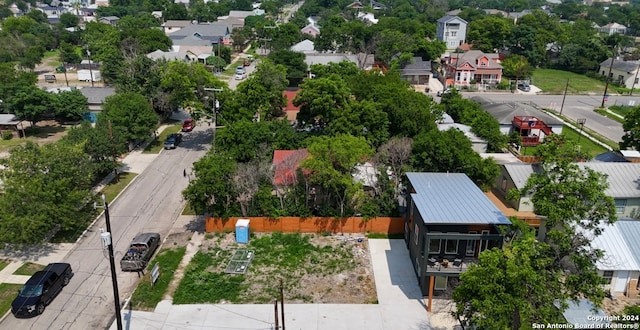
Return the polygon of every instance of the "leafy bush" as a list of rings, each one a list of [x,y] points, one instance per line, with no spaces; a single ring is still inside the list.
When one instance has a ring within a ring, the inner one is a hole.
[[[6,131],[2,133],[2,140],[9,140],[13,138],[13,133],[10,131]]]

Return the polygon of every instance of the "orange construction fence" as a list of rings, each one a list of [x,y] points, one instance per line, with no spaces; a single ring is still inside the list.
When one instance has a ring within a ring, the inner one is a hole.
[[[315,233],[320,232],[343,233],[364,233],[369,232],[395,234],[404,233],[404,218],[398,217],[379,217],[366,220],[361,217],[336,218],[332,217],[282,217],[278,218],[262,217],[235,217],[226,219],[218,218],[207,218],[205,224],[206,232],[221,232],[225,230],[235,230],[235,225],[238,219],[250,219],[250,230],[256,232],[292,232]]]

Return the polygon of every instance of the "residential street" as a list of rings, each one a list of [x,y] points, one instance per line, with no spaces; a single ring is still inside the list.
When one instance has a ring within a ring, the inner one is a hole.
[[[587,119],[584,126],[615,142],[619,142],[624,134],[621,124],[613,120],[603,116],[593,111],[593,110],[601,105],[602,99],[602,95],[567,95],[562,110],[563,115],[575,121],[580,118]],[[563,95],[539,95],[520,93],[463,93],[465,97],[482,96],[494,102],[502,103],[519,102],[532,102],[541,107],[553,109],[559,113],[562,105]],[[610,96],[606,105],[635,105],[640,104],[640,97],[618,96]]]
[[[121,305],[133,291],[138,278],[136,273],[124,273],[120,271],[119,261],[134,235],[143,232],[158,232],[163,240],[181,212],[185,202],[181,199],[181,191],[188,186],[188,178],[183,177],[183,169],[190,173],[192,164],[203,156],[210,146],[212,129],[206,125],[196,127],[193,132],[185,133],[183,143],[175,150],[164,150],[159,154],[144,154],[134,151],[128,156],[137,158],[135,163],[127,171],[140,173],[134,180],[109,207]],[[100,229],[105,227],[104,214],[86,233],[62,261],[70,263],[75,274],[70,283],[51,304],[42,315],[29,319],[17,319],[10,315],[0,323],[1,329],[103,329],[109,327],[115,316],[113,293],[108,257],[100,238]]]

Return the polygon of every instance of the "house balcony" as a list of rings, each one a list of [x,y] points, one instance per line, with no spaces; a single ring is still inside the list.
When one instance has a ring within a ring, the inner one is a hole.
[[[459,276],[459,274],[464,272],[468,270],[469,266],[478,262],[478,259],[472,258],[451,259],[443,258],[427,258],[427,264],[426,275],[429,276]]]

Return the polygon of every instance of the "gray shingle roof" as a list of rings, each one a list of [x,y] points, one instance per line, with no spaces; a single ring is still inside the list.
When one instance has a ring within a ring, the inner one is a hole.
[[[425,224],[503,224],[507,225],[511,223],[507,218],[485,195],[464,173],[421,173],[411,172],[406,174],[415,191],[412,195],[412,199]]]
[[[640,61],[631,61],[615,60],[613,64],[613,69],[627,72],[631,73],[635,72],[638,68],[640,64]],[[612,59],[610,58],[600,63],[601,68],[602,67],[610,68],[611,64]]]
[[[513,102],[511,103],[495,103],[483,97],[475,96],[470,99],[478,103],[479,103],[482,109],[490,114],[502,125],[511,125],[514,116],[534,116],[543,121],[548,125],[564,125],[561,121],[549,115],[529,104]]]
[[[413,57],[412,61],[404,66],[405,67],[401,70],[403,75],[430,75],[432,70],[431,61],[425,61],[420,57]]]
[[[219,38],[224,37],[230,34],[231,28],[228,23],[222,22],[212,22],[214,23],[198,24],[190,24],[186,26],[181,29],[170,34],[169,37],[173,40],[181,39],[192,36],[198,36],[199,38],[217,42]]]
[[[111,87],[85,87],[80,89],[80,91],[88,100],[88,104],[103,104],[106,98],[110,96],[115,95],[115,88]]]
[[[449,21],[456,20],[456,19],[461,21],[462,22],[466,24],[468,22],[457,16],[447,15],[446,15],[436,21],[439,22],[448,23]]]
[[[640,198],[640,163],[627,163],[588,162],[577,164],[583,168],[589,168],[606,175],[609,186],[604,193],[614,198]],[[520,189],[524,187],[529,176],[539,169],[535,165],[527,164],[505,164],[504,167],[514,183],[516,188]]]
[[[615,151],[609,151],[604,153],[603,153],[596,156],[590,161],[594,162],[630,162],[619,153]]]
[[[502,66],[494,60],[500,56],[494,53],[485,53],[479,50],[470,50],[466,52],[461,54],[456,52],[456,63],[453,65],[457,68],[462,66],[466,63],[477,69],[493,69],[502,68]],[[489,59],[488,66],[481,66],[476,63],[478,59],[483,57],[487,57]]]

